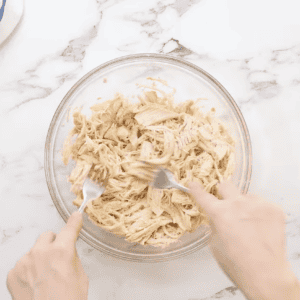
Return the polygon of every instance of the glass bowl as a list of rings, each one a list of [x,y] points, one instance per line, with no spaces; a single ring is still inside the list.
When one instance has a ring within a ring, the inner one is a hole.
[[[147,83],[146,77],[152,77],[166,80],[169,86],[177,89],[174,98],[174,103],[201,98],[206,98],[201,103],[202,111],[208,112],[213,106],[216,110],[215,116],[221,119],[236,142],[236,167],[232,180],[241,192],[247,193],[250,182],[252,166],[252,155],[250,138],[245,121],[236,103],[227,91],[218,81],[205,71],[193,64],[171,56],[156,54],[138,54],[118,58],[101,65],[92,70],[75,84],[62,100],[54,115],[48,131],[45,148],[45,170],[48,187],[54,203],[65,222],[77,208],[72,202],[74,198],[74,193],[70,192],[71,184],[67,181],[67,177],[75,166],[75,162],[71,160],[67,167],[63,164],[61,155],[64,141],[73,126],[72,114],[69,119],[70,107],[82,107],[82,112],[88,116],[92,115],[90,109],[93,104],[112,99],[117,91],[130,98],[142,92],[135,83],[143,84]],[[202,225],[194,233],[186,233],[176,242],[163,249],[150,246],[143,246],[128,242],[123,238],[115,235],[93,224],[84,212],[84,223],[80,235],[82,239],[95,248],[107,254],[126,260],[142,262],[156,262],[174,259],[193,252],[208,244],[211,232],[209,226]]]

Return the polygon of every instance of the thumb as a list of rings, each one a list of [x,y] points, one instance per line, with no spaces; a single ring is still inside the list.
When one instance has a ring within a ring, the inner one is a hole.
[[[187,184],[190,189],[190,192],[199,205],[209,214],[213,212],[214,210],[215,205],[218,201],[218,199],[216,197],[209,193],[205,191],[201,183],[197,182],[191,182]]]
[[[76,244],[77,239],[83,224],[83,217],[81,212],[75,211],[69,218],[67,223],[56,238],[56,241],[61,242],[64,244]]]
[[[239,190],[234,184],[231,180],[225,180],[219,184],[218,189],[219,194],[224,198],[222,199],[232,199],[236,198],[241,195],[240,191]]]

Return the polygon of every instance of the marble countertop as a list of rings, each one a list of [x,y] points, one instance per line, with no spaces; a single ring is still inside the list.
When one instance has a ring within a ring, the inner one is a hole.
[[[0,196],[2,207],[0,211],[0,289],[1,299],[10,299],[5,283],[8,272],[15,264],[33,245],[40,234],[48,229],[58,233],[64,224],[52,201],[46,183],[44,171],[44,148],[47,131],[53,115],[63,97],[75,82],[96,66],[115,58],[133,53],[163,53],[173,55],[198,65],[217,79],[231,94],[240,108],[249,129],[253,151],[253,172],[249,192],[261,195],[282,206],[288,216],[286,229],[288,258],[296,275],[300,279],[300,121],[300,25],[298,0],[264,0],[149,0],[145,1],[129,0],[57,0],[49,1],[25,0],[23,18],[13,33],[0,48]],[[221,271],[207,247],[186,257],[165,263],[145,264],[125,262],[102,254],[79,239],[77,245],[79,255],[90,280],[89,300],[99,299],[112,300],[180,300],[245,299],[241,293]]]

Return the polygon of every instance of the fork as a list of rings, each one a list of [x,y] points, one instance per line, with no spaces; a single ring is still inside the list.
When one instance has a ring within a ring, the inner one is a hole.
[[[77,210],[82,213],[84,210],[86,206],[90,199],[91,200],[100,197],[104,192],[105,191],[109,176],[106,177],[106,178],[101,185],[101,186],[97,183],[88,177],[86,179],[84,182],[83,187],[83,192],[84,200],[79,209]]]
[[[158,167],[153,178],[153,174],[150,175],[150,172],[148,175],[149,185],[157,189],[165,189],[176,188],[184,192],[190,193],[190,189],[189,189],[178,183],[176,181],[172,172],[164,168],[160,167]]]

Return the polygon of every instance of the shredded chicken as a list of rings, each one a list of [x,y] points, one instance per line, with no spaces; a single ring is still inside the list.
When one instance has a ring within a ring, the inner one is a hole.
[[[93,115],[88,119],[77,109],[73,114],[74,127],[65,141],[63,152],[63,162],[67,165],[70,158],[76,161],[76,166],[68,178],[72,185],[71,191],[77,196],[73,203],[79,207],[83,200],[82,186],[87,176],[98,182],[103,182],[105,178],[109,177],[105,192],[95,200],[89,202],[85,210],[91,220],[98,226],[118,235],[123,236],[130,242],[159,247],[164,247],[177,240],[186,232],[193,232],[202,224],[208,224],[208,218],[205,212],[195,201],[191,195],[175,189],[155,189],[147,184],[145,173],[154,171],[154,166],[162,166],[173,172],[177,181],[186,186],[188,182],[196,181],[201,183],[206,191],[221,199],[216,186],[218,182],[228,178],[233,174],[235,166],[235,143],[223,124],[214,117],[215,109],[204,115],[192,99],[175,106],[173,102],[175,89],[169,95],[161,91],[154,85],[145,87],[151,90],[139,97],[140,103],[132,104],[119,93],[113,99],[90,107]],[[148,78],[153,81],[158,81],[165,85],[165,81]]]

